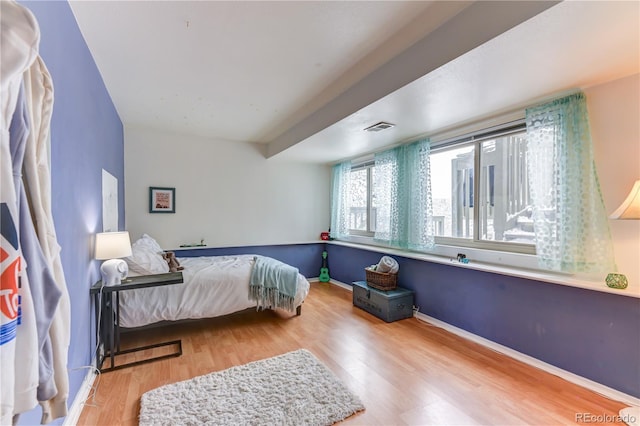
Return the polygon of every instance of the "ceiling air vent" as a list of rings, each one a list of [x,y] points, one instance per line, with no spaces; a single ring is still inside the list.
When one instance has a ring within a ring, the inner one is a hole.
[[[375,124],[364,129],[366,131],[374,132],[378,132],[384,130],[394,127],[395,125],[390,123],[384,122],[380,122]]]

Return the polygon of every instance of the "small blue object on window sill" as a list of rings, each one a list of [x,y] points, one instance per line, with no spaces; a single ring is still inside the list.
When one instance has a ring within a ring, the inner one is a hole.
[[[621,289],[625,289],[628,285],[628,281],[625,275],[621,274],[613,273],[609,273],[606,278],[606,283],[608,287],[612,288]]]

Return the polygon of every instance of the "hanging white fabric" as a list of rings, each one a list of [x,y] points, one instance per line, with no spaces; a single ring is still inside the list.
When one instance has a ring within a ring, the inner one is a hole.
[[[69,388],[67,367],[68,351],[70,343],[70,301],[60,255],[61,250],[57,240],[57,236],[52,214],[51,199],[50,144],[50,126],[53,103],[53,85],[51,77],[42,58],[38,57],[24,76],[26,93],[28,101],[31,129],[27,143],[23,168],[28,197],[39,243],[49,271],[53,277],[56,286],[61,295],[49,332],[53,362],[53,378],[57,392],[52,398],[40,402],[42,409],[42,424],[47,423],[59,417],[67,416],[67,403]]]
[[[11,424],[15,414],[32,408],[37,405],[36,392],[38,380],[38,361],[37,334],[32,301],[25,272],[25,267],[19,241],[19,222],[10,143],[10,128],[22,82],[22,75],[36,59],[40,33],[36,20],[30,11],[14,2],[3,1],[1,5],[0,22],[0,97],[2,112],[0,127],[0,205],[1,233],[0,256],[1,265],[0,298],[0,386],[0,424]]]
[[[67,414],[68,382],[67,360],[69,343],[70,317],[69,300],[51,210],[51,194],[49,153],[51,112],[53,103],[53,88],[50,76],[41,58],[37,57],[40,34],[36,20],[30,11],[13,1],[1,1],[2,56],[1,61],[2,117],[0,147],[1,175],[2,244],[1,248],[2,286],[0,324],[0,377],[1,381],[0,404],[0,424],[11,424],[19,414],[35,407],[40,398],[43,412],[42,424]],[[19,111],[17,107],[21,84],[24,88]],[[30,266],[25,263],[25,253],[30,257]],[[28,281],[32,274],[36,281]]]

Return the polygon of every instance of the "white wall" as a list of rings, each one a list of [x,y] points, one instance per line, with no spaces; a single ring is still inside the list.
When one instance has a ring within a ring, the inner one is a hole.
[[[209,247],[292,243],[318,241],[320,233],[329,227],[330,217],[329,194],[330,166],[298,163],[288,163],[273,159],[266,160],[260,151],[261,146],[249,143],[220,141],[194,136],[181,135],[134,127],[125,127],[125,168],[126,224],[133,241],[145,232],[151,235],[165,248],[178,248],[179,244],[199,242],[202,237]],[[149,186],[176,187],[176,214],[149,213]]]
[[[640,73],[632,76],[589,88],[584,90],[587,100],[597,168],[604,202],[608,213],[613,212],[627,196],[635,180],[640,179]],[[619,272],[626,275],[630,285],[640,286],[640,220],[610,220],[616,260]]]

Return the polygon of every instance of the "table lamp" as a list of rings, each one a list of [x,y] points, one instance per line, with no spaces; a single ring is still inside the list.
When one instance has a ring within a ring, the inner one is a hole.
[[[633,187],[627,197],[623,202],[609,217],[610,219],[627,220],[636,220],[640,219],[640,179],[635,182]],[[630,425],[640,425],[640,407],[634,406],[624,408],[619,411],[620,416],[624,422]],[[607,277],[607,285],[616,288],[626,288],[628,284],[625,276],[621,274],[609,274]]]
[[[133,255],[128,231],[122,232],[105,232],[96,234],[95,253],[95,259],[101,260],[105,260],[100,269],[104,285],[110,286],[120,284],[122,280],[128,276],[128,264],[121,258]]]
[[[625,220],[635,220],[640,219],[640,180],[637,180],[627,197],[623,202],[609,217],[610,219]],[[606,276],[606,285],[612,288],[625,289],[628,285],[628,281],[626,276],[622,274],[611,273]]]
[[[611,219],[620,219],[624,220],[635,219],[640,219],[640,179],[635,181],[635,183],[632,189],[624,201],[609,217]]]

